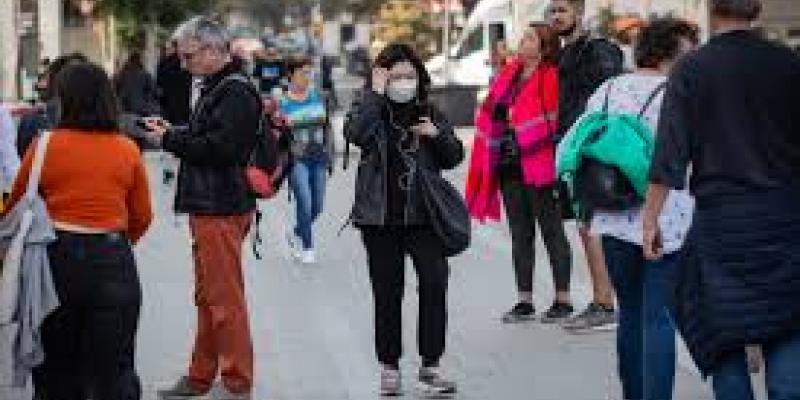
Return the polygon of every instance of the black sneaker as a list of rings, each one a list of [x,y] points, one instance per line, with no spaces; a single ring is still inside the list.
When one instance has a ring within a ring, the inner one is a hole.
[[[571,316],[574,311],[574,309],[572,305],[568,303],[554,302],[550,309],[545,312],[541,319],[541,323],[556,323],[566,319]]]
[[[535,310],[534,306],[530,303],[524,302],[519,302],[509,311],[504,314],[502,318],[503,323],[515,323],[520,322],[529,321],[535,318]]]

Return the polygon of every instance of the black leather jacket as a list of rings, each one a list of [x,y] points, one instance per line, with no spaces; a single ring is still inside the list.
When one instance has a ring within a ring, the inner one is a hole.
[[[187,128],[170,130],[163,138],[163,148],[177,156],[181,162],[179,171],[175,204],[175,212],[199,215],[242,215],[255,209],[255,200],[245,179],[244,168],[255,143],[262,107],[253,84],[226,79],[219,91],[214,89],[226,77],[239,71],[235,64],[229,64],[223,71],[206,79],[201,95]]]
[[[344,131],[346,139],[361,149],[361,156],[357,173],[354,204],[352,209],[351,218],[355,226],[383,226],[387,224],[388,162],[388,143],[391,129],[400,129],[390,121],[391,115],[388,101],[384,97],[366,89],[359,102],[354,106],[347,118]],[[455,135],[453,129],[441,113],[434,111],[432,118],[433,122],[439,129],[439,133],[435,138],[421,138],[418,151],[413,155],[418,168],[424,168],[438,174],[443,170],[455,168],[464,160],[464,148],[461,142]],[[420,197],[419,180],[415,179],[406,199],[403,225],[428,225],[427,215]]]

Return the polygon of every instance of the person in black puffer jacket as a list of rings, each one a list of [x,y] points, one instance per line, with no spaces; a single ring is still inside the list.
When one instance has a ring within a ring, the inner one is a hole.
[[[404,288],[404,262],[406,255],[411,255],[419,280],[420,304],[419,349],[423,362],[418,378],[418,385],[432,395],[447,395],[456,392],[455,384],[443,378],[437,369],[445,348],[447,288],[449,269],[441,241],[432,228],[423,201],[417,170],[423,168],[435,174],[455,167],[464,159],[464,148],[446,119],[428,101],[430,78],[422,63],[409,45],[394,44],[386,47],[376,59],[370,83],[357,106],[351,111],[345,126],[345,137],[361,149],[361,161],[358,169],[352,218],[354,225],[360,229],[366,250],[375,304],[376,351],[381,365],[381,393],[387,396],[400,393],[400,375],[398,365],[401,354],[401,311]]]

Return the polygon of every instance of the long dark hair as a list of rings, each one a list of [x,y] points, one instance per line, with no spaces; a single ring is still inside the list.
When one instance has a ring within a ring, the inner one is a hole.
[[[47,78],[47,89],[45,95],[45,100],[51,100],[55,95],[55,87],[59,73],[69,64],[74,63],[87,62],[88,60],[85,55],[78,53],[74,53],[70,54],[64,55],[58,57],[53,61],[49,65],[46,72]]]
[[[418,91],[417,98],[420,103],[427,103],[430,91],[431,83],[431,78],[421,59],[410,45],[403,43],[394,43],[385,47],[379,54],[374,62],[374,66],[383,68],[390,69],[397,63],[406,61],[412,64],[418,75]],[[368,87],[371,87],[371,73],[367,81]]]
[[[56,128],[74,129],[88,131],[116,132],[119,109],[111,83],[105,71],[95,64],[86,62],[70,63],[59,73],[56,81],[55,94],[59,101],[61,109],[59,121]]]

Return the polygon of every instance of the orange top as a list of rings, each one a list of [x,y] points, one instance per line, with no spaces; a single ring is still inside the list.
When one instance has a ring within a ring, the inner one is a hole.
[[[123,135],[65,130],[56,130],[51,137],[44,160],[39,190],[47,206],[51,219],[65,224],[106,231],[126,231],[134,244],[143,236],[153,218],[147,175],[139,149],[133,141]],[[24,195],[36,147],[35,143],[28,148],[13,187],[8,210]]]

